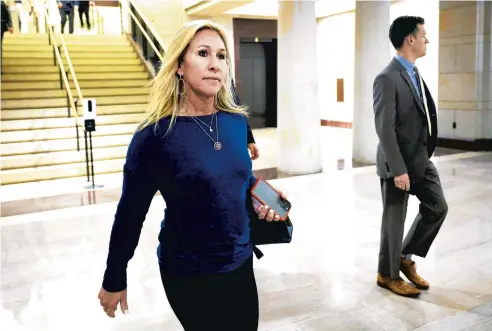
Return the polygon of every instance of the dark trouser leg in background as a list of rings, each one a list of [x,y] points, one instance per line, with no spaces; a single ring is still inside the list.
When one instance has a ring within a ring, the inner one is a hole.
[[[430,160],[425,173],[425,178],[420,182],[414,185],[412,191],[420,201],[419,212],[414,221],[403,243],[402,254],[413,254],[425,258],[430,248],[440,229],[448,211],[448,207],[441,185],[439,175],[435,166]]]
[[[68,14],[69,26],[69,33],[72,34],[73,34],[74,30],[74,10],[70,11],[72,12],[66,13]]]
[[[61,22],[61,32],[63,35],[67,19],[67,15],[68,13],[62,10],[60,10]]]
[[[78,9],[80,24],[81,28],[84,28],[83,13],[83,7],[81,7],[80,4]]]
[[[88,29],[90,30],[91,28],[91,26],[89,18],[89,6],[79,5],[79,10],[78,8],[80,23],[81,21],[81,25],[82,29],[84,26],[84,22],[83,18],[85,15],[85,21]]]
[[[406,191],[402,191],[395,186],[393,177],[389,179],[381,179],[381,188],[383,204],[383,210],[380,245],[378,273],[396,280],[399,276],[400,261],[402,242],[409,195]]]

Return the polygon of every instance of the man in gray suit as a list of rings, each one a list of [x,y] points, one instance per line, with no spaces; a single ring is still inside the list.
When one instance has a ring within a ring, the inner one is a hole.
[[[411,297],[416,297],[421,293],[419,289],[429,289],[429,284],[417,274],[415,263],[411,258],[412,254],[422,257],[426,256],[447,214],[448,209],[436,168],[430,160],[436,146],[437,134],[437,114],[435,105],[427,86],[420,76],[415,64],[416,59],[425,56],[427,41],[423,18],[405,16],[395,19],[389,30],[389,38],[398,53],[375,79],[373,87],[373,104],[375,115],[375,125],[379,141],[377,155],[377,172],[380,178],[383,206],[382,224],[377,284],[399,295]],[[415,195],[420,201],[419,212],[402,244],[409,195]],[[400,270],[415,286],[411,286],[400,277]]]

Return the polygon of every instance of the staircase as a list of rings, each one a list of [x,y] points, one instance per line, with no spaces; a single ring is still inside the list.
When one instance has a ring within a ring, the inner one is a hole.
[[[79,127],[80,151],[77,150],[75,119],[67,116],[67,99],[65,89],[60,89],[60,79],[58,67],[54,61],[53,49],[49,44],[47,35],[8,35],[4,36],[1,95],[1,114],[0,153],[2,157],[1,172],[1,185],[83,176],[86,174],[84,135],[83,128]],[[94,170],[96,174],[121,172],[127,148],[137,123],[140,122],[146,109],[149,91],[146,87],[151,77],[130,42],[125,36],[97,35],[64,35],[65,39],[81,90],[84,99],[96,98],[98,120],[93,135],[94,161]],[[72,94],[76,99],[77,93],[71,80]],[[82,117],[82,109],[79,103],[79,113]],[[65,57],[62,50],[62,56],[66,65]]]

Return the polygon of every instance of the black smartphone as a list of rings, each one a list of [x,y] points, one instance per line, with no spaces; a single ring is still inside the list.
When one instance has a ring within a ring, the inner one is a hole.
[[[251,190],[252,196],[256,198],[260,202],[265,205],[274,210],[274,212],[280,216],[280,220],[285,221],[287,218],[291,208],[291,203],[287,200],[282,198],[278,193],[271,185],[261,178],[257,178],[255,183]]]

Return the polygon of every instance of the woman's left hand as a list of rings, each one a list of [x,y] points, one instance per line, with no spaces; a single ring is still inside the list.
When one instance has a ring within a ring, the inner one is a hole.
[[[262,205],[257,199],[253,197],[253,206],[255,211],[258,215],[259,219],[264,219],[269,222],[274,221],[281,221],[280,216],[276,213],[275,213],[273,209],[266,205]],[[277,190],[278,194],[284,199],[287,199],[283,193],[283,192]]]
[[[249,142],[248,147],[250,154],[251,159],[254,160],[258,159],[260,155],[259,152],[259,150],[256,144],[254,143],[250,143]]]

